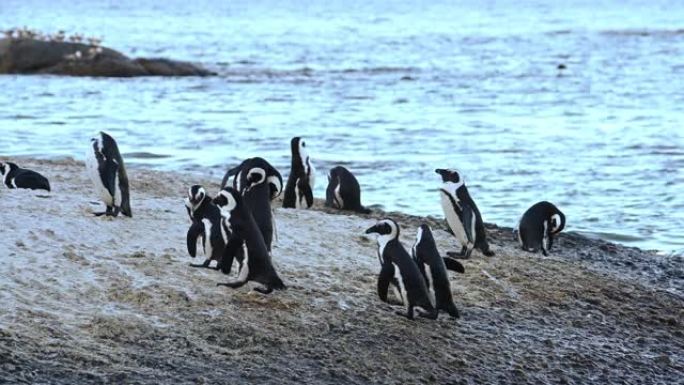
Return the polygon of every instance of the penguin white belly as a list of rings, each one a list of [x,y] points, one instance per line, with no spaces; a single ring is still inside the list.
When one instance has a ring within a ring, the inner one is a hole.
[[[297,179],[295,186],[295,208],[298,209],[302,208],[303,206],[302,201],[300,200],[304,199],[303,196],[300,196],[300,193],[298,185],[299,181],[299,179]]]
[[[204,238],[204,251],[205,255],[207,258],[211,258],[213,250],[213,246],[211,240],[211,222],[210,220],[205,218],[206,219],[202,219],[202,223],[203,223],[205,231]]]
[[[238,281],[242,282],[247,281],[249,274],[249,251],[245,246],[244,258],[238,277]]]
[[[114,199],[114,206],[119,207],[121,207],[122,199],[122,194],[120,186],[119,176],[118,171],[115,180],[115,195],[113,201]]]
[[[392,264],[394,265],[395,273],[395,278],[399,287],[399,298],[402,302],[404,305],[408,305],[408,301],[407,294],[404,282],[399,268],[396,264]],[[396,290],[395,293],[396,295]]]
[[[424,263],[424,266],[426,274],[428,287],[431,301],[434,305],[436,302],[435,298],[434,281],[432,273],[430,266],[426,263]]]
[[[341,182],[338,181],[338,184],[334,191],[335,196],[338,207],[336,208],[343,209],[344,207],[344,200],[343,200],[340,192],[341,186]]]
[[[542,246],[543,250],[548,252],[548,241],[549,243],[548,234],[548,221],[545,220],[543,223],[543,231]]]
[[[95,186],[96,193],[98,194],[100,198],[106,205],[111,206],[113,205],[113,198],[107,189],[104,185],[98,169],[99,168],[99,164],[95,156],[94,150],[91,147],[86,153],[86,168],[89,176]]]
[[[449,225],[455,236],[462,246],[468,246],[468,241],[467,236],[464,229],[463,224],[457,214],[453,208],[450,200],[448,196],[446,196],[444,192],[441,192],[441,205],[445,214],[446,219]]]

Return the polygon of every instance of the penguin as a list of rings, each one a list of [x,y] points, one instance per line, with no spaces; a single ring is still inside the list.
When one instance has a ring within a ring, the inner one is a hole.
[[[30,170],[21,168],[13,162],[0,162],[0,176],[2,174],[3,182],[9,189],[22,188],[35,190],[40,189],[50,192],[50,185],[47,178],[37,172]]]
[[[129,184],[123,160],[121,156],[116,142],[113,137],[101,131],[97,136],[91,139],[90,145],[86,154],[86,167],[91,178],[100,197],[106,206],[106,212],[95,213],[95,216],[107,215],[116,217],[120,212],[129,217],[133,217],[130,206]]]
[[[230,177],[234,176],[232,186],[242,193],[243,191],[242,185],[244,181],[243,170],[248,170],[255,167],[260,167],[266,171],[266,180],[270,188],[270,200],[273,201],[282,193],[283,185],[282,177],[279,171],[263,158],[257,157],[246,159],[239,165],[227,171],[223,178],[221,185],[222,190],[228,185]]]
[[[228,230],[236,233],[245,241],[246,251],[242,267],[239,272],[237,280],[224,283],[217,283],[217,286],[227,286],[233,288],[239,288],[251,280],[260,283],[264,287],[255,287],[254,290],[263,294],[268,294],[275,290],[282,290],[286,288],[273,266],[271,257],[257,224],[239,192],[232,187],[225,187],[214,199],[214,203],[220,207],[223,222]]]
[[[451,230],[461,245],[462,248],[460,253],[448,252],[447,256],[468,259],[475,248],[480,250],[486,256],[494,256],[495,254],[490,250],[489,245],[486,239],[486,234],[483,221],[479,210],[470,195],[464,181],[458,171],[449,169],[436,169],[435,172],[441,175],[443,184],[440,190],[442,207]]]
[[[306,148],[306,143],[302,137],[294,137],[291,141],[291,149],[292,157],[290,174],[285,189],[283,203],[283,208],[310,208],[313,204],[313,190],[315,183],[315,170],[312,164]]]
[[[381,270],[378,278],[377,289],[379,297],[382,301],[390,303],[387,298],[387,291],[391,283],[406,309],[406,312],[397,312],[397,314],[413,319],[415,309],[423,318],[436,319],[439,313],[432,305],[424,278],[421,274],[416,264],[399,240],[400,229],[398,224],[389,218],[380,221],[365,231],[366,234],[375,233],[379,235],[377,239],[378,245],[378,255],[381,265]]]
[[[185,205],[192,222],[186,236],[188,252],[193,259],[196,255],[197,240],[201,239],[204,252],[207,257],[203,263],[199,264],[190,264],[191,267],[209,268],[213,269],[220,270],[225,274],[229,274],[232,266],[232,259],[230,264],[223,263],[223,254],[229,238],[229,232],[224,226],[222,219],[220,210],[213,202],[211,197],[207,195],[205,189],[200,185],[194,185],[189,188],[187,197],[185,200]],[[217,260],[216,268],[210,268],[211,260]]]
[[[521,218],[518,227],[518,240],[523,250],[534,252],[541,249],[543,255],[547,256],[552,246],[554,236],[564,229],[566,219],[564,214],[553,204],[547,201],[543,201],[535,204],[526,211]]]
[[[331,169],[328,175],[328,185],[326,191],[326,206],[336,208],[342,210],[349,210],[365,214],[369,214],[371,210],[361,205],[360,194],[360,187],[358,182],[354,175],[347,169],[341,166],[338,166]]]
[[[445,311],[454,318],[459,318],[459,313],[453,301],[447,270],[448,269],[460,273],[464,273],[464,268],[462,264],[456,260],[451,258],[442,258],[439,254],[430,226],[423,224],[417,229],[416,240],[412,248],[412,256],[424,278],[431,293],[434,293],[434,301],[436,309]]]
[[[277,229],[272,209],[271,202],[281,194],[283,185],[281,174],[265,159],[258,157],[254,157],[245,160],[238,166],[227,172],[222,182],[222,188],[227,186],[230,176],[234,176],[232,185],[243,197],[244,201],[252,214],[263,237],[268,251],[272,250],[272,241]],[[234,233],[229,241],[223,257],[225,263],[230,263],[237,258],[239,264],[244,253],[243,248],[244,241],[238,233]]]

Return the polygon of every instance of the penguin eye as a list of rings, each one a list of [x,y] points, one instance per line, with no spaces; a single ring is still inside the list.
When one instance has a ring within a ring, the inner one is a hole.
[[[302,142],[302,147],[306,147],[306,143],[304,142]]]

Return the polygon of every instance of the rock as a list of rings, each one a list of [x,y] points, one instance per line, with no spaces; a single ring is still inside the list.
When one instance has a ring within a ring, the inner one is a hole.
[[[78,76],[113,77],[160,76],[208,76],[216,74],[190,63],[157,58],[153,59],[140,58],[133,60],[119,52],[108,48],[91,46],[79,43],[48,41],[33,39],[0,39],[0,74],[48,74]]]

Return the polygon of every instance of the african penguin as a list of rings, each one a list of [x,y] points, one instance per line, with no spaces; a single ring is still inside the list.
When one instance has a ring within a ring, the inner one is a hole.
[[[360,192],[360,187],[358,182],[354,175],[347,169],[341,166],[338,166],[331,169],[328,175],[328,185],[326,191],[326,206],[336,208],[342,210],[349,210],[361,213],[367,214],[372,211],[361,205]]]
[[[292,157],[290,174],[285,189],[283,203],[283,208],[310,208],[313,204],[313,190],[315,182],[315,170],[310,160],[304,139],[300,137],[294,137],[291,141],[291,149]]]
[[[217,286],[227,286],[233,288],[238,288],[250,281],[257,282],[264,286],[254,288],[255,291],[265,294],[269,294],[274,290],[281,290],[286,288],[276,272],[262,235],[250,211],[239,192],[231,187],[225,187],[214,199],[214,203],[220,207],[223,220],[229,230],[237,233],[245,242],[246,248],[245,259],[239,272],[237,280],[224,283],[218,283]]]
[[[91,139],[89,148],[86,154],[86,167],[91,178],[101,199],[106,204],[106,211],[94,214],[97,216],[105,215],[117,217],[120,212],[129,217],[133,217],[130,206],[129,184],[123,160],[120,154],[116,141],[109,135],[101,131],[97,136]]]
[[[271,205],[272,200],[278,197],[282,190],[282,179],[280,173],[265,159],[258,157],[254,157],[245,160],[238,166],[228,171],[224,177],[222,185],[227,185],[230,176],[234,176],[232,186],[241,193],[244,201],[254,218],[266,244],[267,250],[271,252],[274,232],[277,236],[275,219]],[[243,253],[243,247],[244,241],[237,232],[234,232],[226,247],[224,257],[225,263],[231,263],[236,258],[240,263]]]
[[[259,167],[264,169],[270,190],[270,199],[271,201],[275,199],[282,193],[283,185],[282,177],[276,168],[272,166],[269,162],[262,158],[258,157],[255,157],[246,159],[239,165],[227,171],[221,183],[221,188],[225,188],[229,182],[229,177],[234,176],[232,186],[242,193],[244,193],[243,188],[246,175],[244,175],[245,171],[255,167]]]
[[[418,311],[419,315],[431,319],[437,319],[438,311],[434,308],[430,300],[427,285],[416,264],[399,240],[400,229],[398,224],[390,219],[384,219],[366,230],[366,234],[377,233],[378,255],[381,265],[381,269],[378,279],[377,288],[378,294],[381,300],[389,303],[387,296],[389,285],[392,284],[402,303],[407,309],[406,313],[396,312],[410,319],[414,318],[414,310]]]
[[[229,263],[224,263],[223,254],[229,238],[229,233],[223,223],[220,210],[212,201],[211,197],[207,195],[205,189],[199,185],[192,185],[188,191],[188,196],[185,200],[185,205],[192,222],[186,237],[188,252],[193,259],[196,255],[196,248],[198,239],[202,240],[201,241],[206,258],[203,264],[189,264],[193,267],[211,268],[210,265],[212,260],[217,260],[216,270],[220,270],[225,274],[229,274],[232,266],[232,258]],[[240,254],[239,261],[243,257]]]
[[[469,258],[474,248],[478,249],[486,256],[492,256],[495,254],[490,249],[486,239],[486,234],[483,221],[480,212],[475,203],[470,196],[463,180],[458,171],[449,169],[436,169],[435,172],[441,175],[443,183],[440,189],[441,200],[441,204],[450,228],[462,247],[460,253],[448,252],[448,256],[460,258]]]
[[[15,163],[9,162],[0,162],[0,176],[2,174],[3,182],[9,189],[20,188],[30,189],[34,190],[39,189],[50,191],[50,184],[46,177],[34,171],[18,167]]]
[[[464,268],[461,263],[454,259],[450,258],[442,258],[439,253],[430,227],[424,223],[418,228],[415,243],[412,249],[413,257],[425,279],[431,294],[434,294],[434,301],[436,309],[445,311],[454,318],[459,318],[459,313],[453,301],[447,269],[460,273],[464,273]]]
[[[518,239],[523,250],[534,252],[541,249],[542,253],[546,256],[552,247],[554,236],[564,229],[565,225],[565,216],[556,206],[546,200],[535,204],[526,211],[521,218],[518,227]]]

